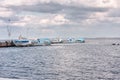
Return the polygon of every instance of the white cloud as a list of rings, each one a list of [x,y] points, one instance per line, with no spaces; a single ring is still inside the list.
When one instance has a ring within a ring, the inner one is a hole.
[[[26,23],[24,22],[22,22],[18,21],[20,22],[15,22],[10,25],[15,26],[25,27],[26,25]]]
[[[7,24],[1,20],[0,21],[0,26],[5,26]]]
[[[38,0],[4,0],[0,2],[2,6],[14,6],[27,5],[32,5],[37,3],[38,2],[40,1]]]
[[[69,24],[70,21],[66,19],[65,19],[64,15],[56,15],[56,17],[55,15],[53,19],[51,19],[51,24],[60,25],[65,24]]]
[[[13,11],[3,7],[0,7],[0,17],[9,17],[15,13]]]
[[[98,21],[104,21],[106,18],[108,14],[107,12],[99,13],[101,12],[98,12],[91,14],[88,19],[87,18],[84,22],[83,20],[83,24],[87,25],[90,24],[96,24],[100,22]]]
[[[59,15],[61,14],[54,16],[53,18],[41,19],[40,22],[41,25],[48,25],[46,26],[53,25],[58,25],[69,24],[70,21],[64,18],[64,15]]]
[[[97,0],[97,5],[95,6],[102,7],[107,7],[116,8],[118,6],[115,0]]]
[[[33,25],[40,25],[44,26],[57,25],[69,24],[71,22],[63,17],[65,16],[60,14],[56,15],[52,14],[54,15],[52,15],[53,17],[50,16],[46,18],[42,18],[39,16],[40,17],[33,15],[27,15],[20,17],[22,16],[18,16],[22,19],[21,20],[13,23],[13,25],[15,25],[18,26],[16,25],[20,26],[24,26],[32,24]]]
[[[90,29],[92,30],[92,28],[94,29],[93,32],[94,30],[99,29],[99,25],[102,24],[103,28],[107,26],[108,28],[108,25],[104,25],[104,23],[107,24],[109,24],[110,27],[112,27],[112,23],[117,24],[119,24],[120,26],[120,10],[119,12],[120,6],[120,1],[118,0],[1,0],[0,3],[0,25],[4,26],[8,23],[8,19],[11,18],[11,23],[8,25],[19,28],[29,27],[32,29],[37,27],[38,28],[39,26],[40,31],[37,32],[47,33],[46,34],[46,36],[50,32],[54,34],[56,31],[60,32],[62,29],[64,34],[64,31],[68,30],[68,28],[72,30],[68,31],[68,34],[71,35],[73,34],[69,33],[69,32],[76,31],[76,33],[82,31],[81,28],[83,29],[85,27],[91,27]],[[82,32],[86,34],[89,33],[90,33],[89,30],[84,31]],[[36,32],[37,30],[35,29],[34,31]],[[60,34],[64,35],[61,33],[60,33]],[[119,25],[115,25],[117,26]],[[97,28],[95,29],[93,28]],[[20,27],[17,27],[18,26]]]
[[[78,0],[80,1],[76,0],[31,0],[33,1],[29,0],[17,0],[13,1],[11,0],[7,1],[9,0],[5,0],[3,1],[2,1],[4,5],[10,6],[11,5],[17,6],[24,5],[34,5],[38,3],[46,3],[55,2],[59,3],[63,5],[79,6],[83,6],[100,7],[104,8],[107,7],[113,7],[111,8],[117,7],[117,5],[115,1],[111,0]],[[65,18],[65,16],[68,14],[64,13],[66,15],[62,15],[58,13],[58,15],[56,12],[56,15],[53,14],[52,13],[50,17],[47,18],[41,18],[40,16],[34,15],[24,15],[19,22],[15,22],[12,24],[17,25],[26,26],[27,24],[31,24],[46,25],[46,26],[51,25],[60,25],[65,24],[74,23],[76,22],[70,22],[70,20]],[[89,13],[89,15],[85,20],[84,18],[81,22],[83,23],[81,24],[86,24],[86,23],[90,24],[95,23],[97,22],[95,21],[104,20],[109,12],[92,12],[94,13]],[[13,14],[13,12],[6,9],[7,10],[3,10],[3,13],[1,10],[0,14],[4,16],[9,16]],[[75,16],[79,14],[74,14],[72,15],[70,15],[74,17],[74,15],[76,15]],[[73,13],[74,13],[74,12],[70,12]],[[52,15],[53,17],[51,18]],[[79,8],[78,9],[79,11]],[[77,10],[76,12],[77,13]],[[4,14],[5,13],[7,14]]]

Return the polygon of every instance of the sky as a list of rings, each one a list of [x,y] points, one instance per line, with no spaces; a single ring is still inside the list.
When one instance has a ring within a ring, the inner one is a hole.
[[[6,39],[10,38],[15,39],[19,37],[19,35],[21,35],[28,38],[37,38],[46,37],[50,38],[57,37],[63,38],[72,37],[76,38],[77,37],[93,37],[91,38],[98,37],[120,37],[120,0],[0,0],[0,39]]]

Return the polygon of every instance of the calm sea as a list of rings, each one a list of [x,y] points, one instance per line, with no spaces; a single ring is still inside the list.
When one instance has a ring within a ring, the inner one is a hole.
[[[120,46],[116,45],[115,46],[111,45],[106,45],[90,44],[86,44],[82,43],[84,44],[72,44],[47,46],[27,47],[16,47],[4,48],[0,48],[0,78],[20,79],[31,80],[120,80]]]

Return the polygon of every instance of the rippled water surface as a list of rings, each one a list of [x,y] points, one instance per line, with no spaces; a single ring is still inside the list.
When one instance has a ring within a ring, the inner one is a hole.
[[[120,80],[120,46],[107,45],[89,44],[71,44],[67,45],[59,45],[47,46],[27,47],[22,47],[0,48],[0,77],[3,78],[19,79],[32,80]]]

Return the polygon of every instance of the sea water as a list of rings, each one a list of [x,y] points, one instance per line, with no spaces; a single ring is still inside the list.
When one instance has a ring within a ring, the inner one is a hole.
[[[120,46],[116,45],[116,46],[109,44],[103,45],[97,44],[77,43],[79,44],[66,44],[46,46],[28,47],[16,47],[4,48],[0,48],[0,78],[4,79],[5,80],[10,79],[15,80],[19,79],[26,80],[120,80]]]

